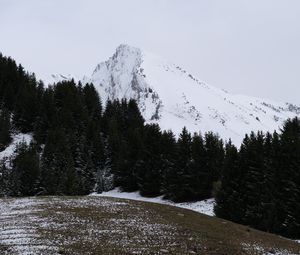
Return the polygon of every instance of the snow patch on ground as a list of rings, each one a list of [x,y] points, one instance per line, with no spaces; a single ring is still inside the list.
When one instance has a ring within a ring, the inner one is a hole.
[[[4,255],[26,255],[45,254],[49,255],[68,254],[198,254],[206,250],[202,235],[195,235],[184,227],[180,227],[179,225],[165,220],[158,212],[143,204],[122,200],[109,199],[109,197],[137,200],[173,205],[174,203],[157,198],[143,198],[137,193],[122,193],[118,190],[102,193],[102,198],[98,195],[75,198],[56,197],[3,199],[0,200],[0,253]],[[243,254],[276,255],[296,255],[283,248],[275,247],[264,247],[260,240],[255,241],[246,238],[249,242],[242,243]],[[198,203],[182,203],[180,207],[199,211]],[[150,253],[149,247],[155,251]],[[211,209],[211,203],[207,203]]]
[[[18,133],[20,134],[17,134],[13,135],[13,140],[9,146],[4,150],[0,152],[0,160],[4,160],[6,165],[10,164],[9,163],[9,160],[14,154],[18,144],[22,142],[25,142],[28,146],[33,139],[32,135],[30,134]]]
[[[120,189],[116,188],[116,189],[106,192],[104,192],[100,194],[94,193],[90,195],[92,196],[107,197],[119,198],[133,200],[140,201],[149,202],[168,205],[174,206],[191,210],[200,213],[205,214],[211,216],[215,216],[214,211],[213,212],[215,202],[214,199],[209,199],[201,201],[196,202],[176,203],[173,202],[168,200],[164,200],[162,196],[153,198],[149,198],[141,196],[138,192],[121,192]]]
[[[35,198],[31,199],[24,198],[26,199],[11,199],[3,200],[0,207],[0,244],[9,247],[7,251],[3,254],[20,254],[24,255],[43,254],[56,254],[56,248],[49,243],[45,243],[41,238],[38,232],[39,226],[42,220],[37,214],[41,211],[38,207],[44,203]]]
[[[164,247],[165,244],[171,251],[176,240],[181,233],[175,226],[163,223],[154,222],[152,213],[143,207],[126,202],[111,200],[107,198],[89,197],[84,197],[77,199],[66,199],[58,197],[51,197],[47,198],[3,199],[0,204],[0,253],[4,255],[26,255],[45,254],[49,255],[70,254],[143,254],[145,247],[154,247],[160,242],[159,246]],[[102,253],[101,248],[105,250],[106,246],[116,247],[124,250],[124,253]],[[77,247],[79,253],[73,253],[72,250],[79,244],[89,251],[82,252],[82,248]],[[81,213],[75,213],[79,208]],[[156,214],[155,219],[161,217]],[[101,215],[101,220],[97,217]]]
[[[244,249],[248,251],[255,252],[255,254],[268,255],[298,255],[296,254],[288,252],[290,251],[284,250],[280,250],[275,248],[271,249],[270,248],[268,252],[265,248],[264,248],[256,244],[252,244],[244,243],[243,245]]]

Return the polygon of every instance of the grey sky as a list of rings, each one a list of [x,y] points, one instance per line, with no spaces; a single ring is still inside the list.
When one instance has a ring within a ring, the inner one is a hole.
[[[0,0],[0,51],[5,55],[10,55],[27,68],[42,77],[50,73],[74,74],[78,76],[89,75],[97,63],[108,58],[119,44],[124,43],[140,47],[164,57],[182,66],[201,79],[217,87],[223,88],[233,93],[251,95],[292,102],[300,105],[300,0],[154,0],[12,0]]]

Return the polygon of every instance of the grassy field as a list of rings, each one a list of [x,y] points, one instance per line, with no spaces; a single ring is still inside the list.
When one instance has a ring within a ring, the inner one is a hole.
[[[258,231],[226,221],[187,210],[165,205],[110,198],[88,197],[46,197],[42,198],[0,199],[0,254],[20,254],[24,255],[35,254],[82,254],[86,255],[93,254],[103,254],[107,255],[114,254],[122,255],[129,254],[205,254],[212,255],[273,254],[281,255],[292,254],[300,254],[300,244],[277,236]]]

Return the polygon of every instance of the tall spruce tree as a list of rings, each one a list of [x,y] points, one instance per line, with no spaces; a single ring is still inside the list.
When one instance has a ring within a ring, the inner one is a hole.
[[[12,194],[16,196],[30,196],[34,195],[38,193],[39,183],[39,156],[37,152],[34,144],[30,144],[29,147],[24,141],[17,146],[16,152],[16,156],[12,162],[12,181],[13,185]]]
[[[207,170],[206,165],[206,154],[204,142],[203,138],[202,138],[201,134],[194,133],[192,140],[191,149],[192,153],[191,170],[191,177],[189,181],[190,185],[190,200],[200,200],[208,198],[211,196],[210,184],[208,183],[211,181],[210,174]]]
[[[245,208],[245,214],[243,220],[247,225],[253,226],[257,228],[262,228],[261,223],[263,219],[263,208],[261,204],[264,188],[265,183],[264,182],[265,169],[264,158],[264,138],[263,134],[259,131],[256,135],[252,132],[249,139],[249,142],[245,148],[244,155],[243,153],[244,159],[241,159],[248,163],[244,169],[246,173],[244,185],[245,185],[243,194],[244,198]]]
[[[10,143],[12,139],[11,136],[11,130],[10,115],[8,111],[9,110],[4,109],[0,111],[0,151],[4,150],[6,146]]]
[[[158,125],[156,124],[152,124],[150,125],[146,125],[144,133],[143,142],[144,145],[143,148],[144,151],[138,166],[137,177],[139,189],[141,194],[145,196],[156,196],[161,195],[162,174],[164,165],[163,158],[163,154],[161,142],[162,138],[162,134]]]
[[[76,184],[78,183],[77,179],[77,175],[75,170],[74,163],[70,146],[66,134],[60,129],[56,129],[50,131],[44,150],[42,157],[41,164],[41,182],[43,190],[43,194],[52,195],[56,194],[59,195],[69,195],[76,194],[78,186]]]
[[[194,200],[198,200],[205,199],[211,197],[212,191],[212,173],[207,166],[207,160],[214,160],[207,158],[205,145],[203,137],[199,134],[195,133],[192,140],[192,156],[191,171],[192,171],[190,183],[191,183],[191,188],[192,192],[191,197]]]
[[[280,204],[282,205],[281,209],[279,213],[281,219],[282,219],[280,232],[287,236],[294,238],[300,238],[300,121],[298,118],[294,118],[294,119],[286,121],[282,129],[281,140],[280,170],[279,171],[281,181],[280,186],[281,191]]]
[[[166,198],[171,198],[172,194],[173,181],[176,176],[176,159],[177,145],[175,136],[172,131],[168,130],[170,131],[164,131],[162,134],[161,142],[162,154],[162,177],[161,175],[162,181],[162,192]]]
[[[0,163],[0,197],[8,196],[12,196],[13,195],[14,187],[12,181],[12,173],[11,169],[8,169],[5,163],[5,160],[1,160]]]
[[[184,127],[179,137],[177,144],[176,154],[176,158],[174,162],[174,171],[170,171],[166,178],[168,178],[167,183],[167,197],[173,201],[178,202],[187,201],[191,199],[191,191],[189,183],[191,179],[191,162],[192,158],[191,143],[192,139],[190,134],[185,127]]]
[[[239,157],[237,148],[229,141],[225,147],[225,157],[220,182],[221,180],[221,185],[217,192],[216,197],[216,204],[214,210],[217,216],[225,219],[230,220],[237,222],[241,222],[242,214],[241,215],[242,196],[242,192],[241,194],[243,183],[241,170],[238,165]]]
[[[224,147],[223,142],[219,137],[219,136],[211,132],[207,132],[204,137],[205,143],[205,149],[206,163],[205,170],[209,178],[206,184],[206,193],[211,195],[212,197],[214,187],[217,183],[220,177],[223,164],[224,156]]]

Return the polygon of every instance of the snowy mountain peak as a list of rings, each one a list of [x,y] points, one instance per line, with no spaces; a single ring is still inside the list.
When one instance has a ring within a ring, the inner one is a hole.
[[[134,72],[134,69],[141,64],[142,54],[140,49],[123,44],[121,44],[116,50],[116,51],[111,58],[107,61],[98,64],[93,73],[93,75],[100,71],[102,69],[106,67],[108,69],[119,70],[122,68],[126,68],[128,73],[130,73]]]
[[[300,108],[289,103],[280,103],[269,100],[231,94],[224,90],[216,88],[203,82],[193,75],[179,66],[151,53],[146,52],[134,47],[122,44],[108,60],[97,65],[91,76],[82,79],[82,83],[93,83],[103,100],[112,99],[132,98],[137,100],[143,116],[148,123],[158,123],[162,129],[172,129],[177,135],[185,125],[192,132],[202,132],[212,131],[218,133],[224,139],[232,139],[237,145],[241,142],[245,134],[257,130],[268,131],[272,132],[280,127],[285,119],[300,116]]]
[[[123,44],[116,49],[116,51],[112,57],[108,60],[97,65],[90,78],[83,79],[83,84],[88,82],[93,83],[100,94],[105,100],[109,98],[111,100],[124,98],[128,99],[132,98],[136,99],[139,103],[140,108],[143,113],[145,118],[150,120],[159,119],[159,110],[161,103],[157,93],[155,93],[151,87],[146,81],[144,71],[142,65],[145,59],[145,54],[140,49]]]

